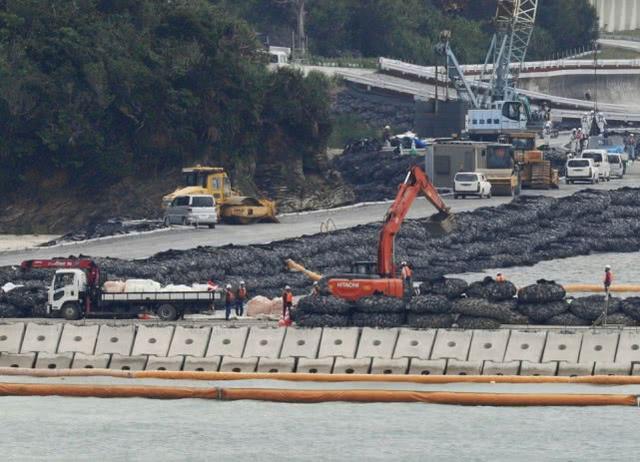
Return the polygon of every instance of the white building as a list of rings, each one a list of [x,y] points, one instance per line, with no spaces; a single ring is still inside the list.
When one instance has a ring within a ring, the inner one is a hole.
[[[634,30],[640,28],[640,0],[588,0],[596,9],[599,19],[599,23],[600,29],[608,32],[612,32],[630,30]]]

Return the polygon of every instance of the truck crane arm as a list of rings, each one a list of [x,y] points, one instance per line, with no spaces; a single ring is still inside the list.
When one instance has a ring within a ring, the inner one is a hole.
[[[392,278],[396,276],[396,269],[394,261],[394,248],[395,236],[399,231],[404,220],[418,194],[422,193],[426,198],[440,213],[430,219],[430,224],[429,229],[436,232],[451,232],[452,218],[450,211],[425,173],[420,167],[414,166],[408,173],[404,181],[399,187],[395,200],[389,209],[385,217],[379,240],[378,253],[378,272],[381,277]]]
[[[99,282],[100,271],[98,265],[92,260],[88,258],[55,258],[53,259],[42,259],[26,260],[21,263],[21,269],[25,271],[32,269],[83,269],[87,274],[87,282],[90,287],[94,287]]]

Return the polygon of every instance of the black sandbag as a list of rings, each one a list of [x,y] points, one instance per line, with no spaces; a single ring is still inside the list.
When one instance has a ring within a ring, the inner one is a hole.
[[[0,318],[11,318],[22,317],[26,314],[20,309],[12,305],[4,303],[0,303]]]
[[[623,312],[618,312],[607,316],[607,324],[612,324],[628,326],[635,326],[638,324],[636,320],[630,316]]]
[[[496,329],[500,328],[501,322],[494,319],[479,317],[461,315],[456,321],[457,327],[465,329]]]
[[[365,297],[360,299],[355,302],[355,310],[365,313],[403,313],[405,310],[405,302],[401,298],[382,296],[373,296],[371,297]]]
[[[313,314],[299,313],[294,316],[295,320],[294,321],[297,326],[302,327],[346,327],[351,325],[349,316],[322,314]]]
[[[566,312],[561,314],[554,316],[548,319],[544,324],[548,325],[561,326],[588,326],[592,324],[592,322],[578,317],[570,312]]]
[[[508,300],[514,298],[517,292],[515,285],[509,281],[505,281],[503,282],[491,282],[485,286],[484,290],[485,292],[485,297],[491,301],[499,301]]]
[[[407,325],[417,328],[446,328],[451,327],[455,317],[450,314],[421,314],[407,313]]]
[[[352,306],[349,302],[339,298],[331,296],[314,295],[310,295],[300,299],[295,310],[301,313],[339,315],[346,315],[350,313]]]
[[[465,290],[465,294],[470,298],[486,298],[485,288],[486,284],[482,281],[473,281]]]
[[[605,295],[592,295],[583,297],[576,298],[569,304],[569,311],[580,318],[590,321],[594,321],[600,317],[603,313],[605,308]],[[607,311],[609,315],[620,311],[621,301],[619,298],[611,297],[608,302],[608,306]]]
[[[635,320],[640,322],[640,297],[629,297],[621,301],[621,310],[626,314]]]
[[[405,324],[405,316],[404,312],[400,313],[394,312],[388,312],[384,313],[376,312],[361,312],[357,311],[352,314],[352,325],[359,327],[374,327],[378,328],[397,327],[401,326]]]
[[[424,314],[428,313],[435,314],[450,313],[452,304],[450,300],[445,296],[441,295],[434,295],[429,294],[425,295],[414,296],[407,305],[407,310],[413,313]]]
[[[545,303],[563,300],[566,294],[566,293],[563,287],[553,282],[546,281],[544,282],[539,282],[519,289],[517,294],[519,303]]]
[[[518,306],[518,310],[525,315],[534,323],[543,323],[555,316],[559,315],[568,311],[569,305],[566,300],[536,304],[521,304]]]
[[[515,312],[515,303],[505,302],[490,302],[484,299],[470,298],[464,298],[455,301],[452,306],[452,312],[467,316],[486,318],[490,318],[505,323],[521,323],[523,319],[519,313]]]
[[[430,283],[430,293],[437,295],[442,295],[446,296],[450,299],[455,299],[460,297],[464,293],[468,286],[467,282],[461,279],[453,278],[443,278]]]

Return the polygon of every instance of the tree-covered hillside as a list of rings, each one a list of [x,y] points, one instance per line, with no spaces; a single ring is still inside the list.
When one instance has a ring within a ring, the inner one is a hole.
[[[67,187],[102,187],[129,176],[151,177],[166,169],[201,160],[250,170],[257,159],[266,164],[278,161],[282,145],[301,159],[322,149],[330,132],[328,81],[315,73],[306,78],[294,71],[268,72],[253,29],[244,21],[232,16],[207,0],[5,0],[0,2],[0,184],[5,193],[28,184],[34,190]]]

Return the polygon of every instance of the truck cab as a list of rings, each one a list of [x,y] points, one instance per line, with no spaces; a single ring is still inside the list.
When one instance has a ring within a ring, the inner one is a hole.
[[[85,272],[80,269],[66,269],[62,270],[57,270],[52,281],[48,296],[47,313],[48,315],[60,313],[67,319],[73,319],[77,317],[81,311],[83,302],[87,291],[87,277]]]

